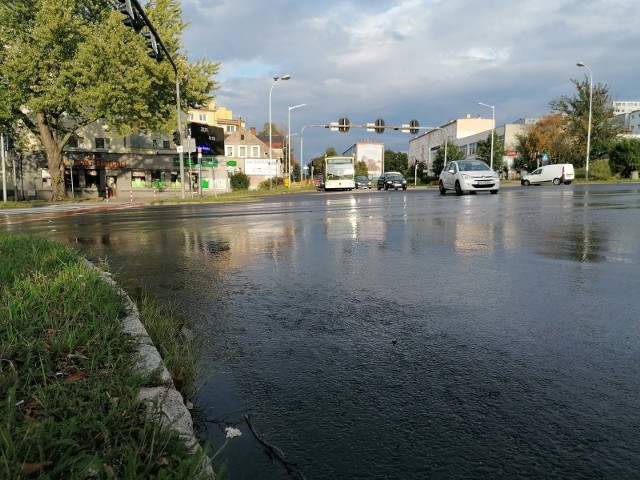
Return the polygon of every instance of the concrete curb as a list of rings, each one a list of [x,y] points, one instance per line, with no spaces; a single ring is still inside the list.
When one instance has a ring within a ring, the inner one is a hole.
[[[138,399],[147,403],[153,419],[162,428],[169,428],[176,432],[189,448],[192,454],[199,453],[202,448],[195,436],[191,414],[185,405],[183,397],[176,389],[170,374],[159,352],[153,343],[140,319],[137,307],[126,292],[111,278],[111,274],[100,269],[88,260],[84,259],[87,266],[92,269],[97,269],[100,273],[102,280],[115,287],[121,296],[130,314],[123,319],[122,326],[123,332],[133,337],[138,342],[135,366],[140,372],[157,374],[158,386],[143,388],[138,395]],[[202,467],[202,479],[215,479],[214,471],[209,458],[205,458]]]

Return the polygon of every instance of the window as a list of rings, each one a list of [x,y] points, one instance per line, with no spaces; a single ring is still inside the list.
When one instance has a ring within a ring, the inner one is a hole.
[[[225,156],[229,157],[233,157],[233,146],[225,146]]]
[[[194,119],[194,115],[193,113],[189,113],[188,116],[188,120],[193,121]]]
[[[162,144],[162,148],[166,150],[167,150],[171,149],[170,142],[169,140],[163,140]]]
[[[472,155],[476,153],[477,147],[477,143],[471,143],[473,144],[469,144],[469,155]]]
[[[95,137],[95,148],[98,149],[107,149],[110,147],[110,143],[111,139],[109,138],[101,138],[97,137],[96,139]]]
[[[235,131],[235,126],[233,125],[227,125],[226,128],[226,133],[234,133]]]
[[[145,172],[141,171],[136,171],[132,172],[132,188],[143,188],[145,187],[146,179]]]
[[[245,135],[243,134],[241,134],[241,141],[244,141],[245,139]]]
[[[255,146],[251,146],[251,157],[252,157],[256,158],[260,156],[260,149],[258,145],[253,145]]]
[[[152,139],[152,147],[153,149],[157,149],[158,147],[158,140],[156,139]]]
[[[84,143],[84,139],[85,138],[74,135],[69,139],[68,143],[68,147],[73,148],[79,148],[83,147]]]
[[[199,114],[199,116],[198,117],[200,122],[206,122],[207,118],[207,115],[205,114]]]
[[[243,145],[238,147],[238,156],[241,157],[245,157],[246,159],[247,153],[247,147]]]

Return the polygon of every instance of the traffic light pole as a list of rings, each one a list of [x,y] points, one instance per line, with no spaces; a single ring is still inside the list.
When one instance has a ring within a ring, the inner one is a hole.
[[[177,118],[177,127],[180,137],[180,145],[182,145],[183,134],[181,120],[181,109],[180,86],[177,66],[173,60],[170,53],[165,46],[150,20],[146,15],[138,0],[130,0],[132,5],[133,5],[155,38],[157,43],[165,54],[173,68],[175,76],[176,92]],[[178,151],[179,156],[181,192],[181,198],[185,200],[184,163],[183,148],[179,148]]]

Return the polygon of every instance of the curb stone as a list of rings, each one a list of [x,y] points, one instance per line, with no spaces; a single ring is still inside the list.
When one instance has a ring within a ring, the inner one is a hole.
[[[86,265],[91,269],[99,270],[102,280],[115,287],[122,298],[130,314],[122,320],[122,326],[123,332],[135,338],[138,344],[135,365],[139,371],[147,373],[158,373],[158,386],[142,388],[138,395],[138,399],[148,404],[152,418],[162,428],[169,428],[176,432],[188,447],[192,454],[200,452],[202,448],[194,433],[192,417],[184,402],[182,395],[176,389],[170,374],[140,319],[137,307],[124,290],[111,278],[111,274],[100,269],[88,260],[83,258]],[[212,480],[216,478],[209,458],[205,457],[202,467],[203,478]]]

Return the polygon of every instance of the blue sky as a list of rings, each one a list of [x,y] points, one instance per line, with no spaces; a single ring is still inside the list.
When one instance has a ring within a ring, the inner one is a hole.
[[[345,115],[354,124],[366,124],[381,118],[389,125],[400,125],[416,118],[422,126],[438,126],[467,114],[491,118],[491,109],[478,105],[478,101],[495,106],[496,125],[550,113],[549,101],[576,93],[571,79],[584,79],[588,71],[575,65],[580,60],[591,68],[594,83],[607,84],[614,100],[640,100],[640,7],[632,0],[483,1],[459,0],[296,0],[182,0],[184,20],[190,22],[183,40],[191,59],[204,58],[222,63],[216,101],[244,119],[248,127],[261,128],[269,119],[269,93],[276,76],[291,75],[291,80],[278,82],[272,90],[272,121],[286,129],[290,106],[307,104],[291,111],[291,133],[297,133],[306,125],[330,123]],[[398,132],[373,133],[355,129],[345,134],[307,127],[304,131],[304,162],[333,146],[341,152],[360,140],[382,141],[388,149],[407,152],[410,134]]]

